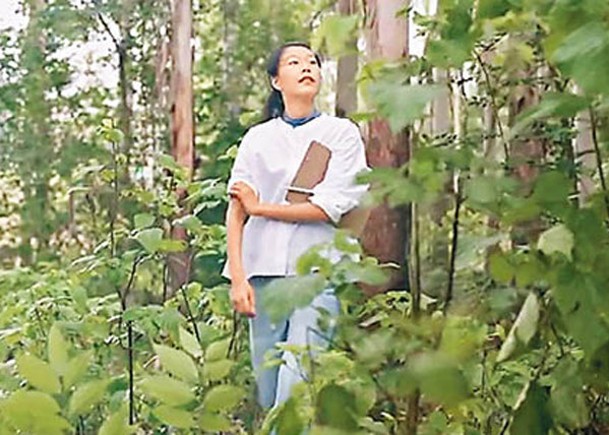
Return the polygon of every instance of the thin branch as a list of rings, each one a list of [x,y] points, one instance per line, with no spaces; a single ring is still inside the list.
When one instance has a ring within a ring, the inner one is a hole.
[[[603,192],[603,196],[608,219],[609,217],[609,199],[607,185],[605,176],[602,165],[602,158],[597,135],[596,126],[596,117],[593,109],[591,107],[589,110],[591,127],[591,131],[595,154],[596,159],[596,163]]]
[[[459,179],[456,180],[455,202],[455,207],[452,225],[452,232],[451,249],[449,267],[447,288],[446,290],[443,311],[446,314],[453,297],[454,287],[455,266],[458,246],[459,225],[460,211],[462,202],[462,198],[460,190]]]
[[[121,52],[123,49],[121,42],[117,39],[110,28],[108,23],[98,8],[100,7],[98,0],[93,0],[93,4],[95,5],[96,9],[96,14],[100,22],[112,40],[115,46],[117,51]]]
[[[494,89],[491,83],[490,76],[484,62],[479,54],[475,50],[474,53],[483,73],[487,90],[491,98],[491,107],[493,111],[496,124],[498,128],[499,134],[501,138],[506,160],[509,161],[509,148],[505,136],[503,127],[501,121],[499,117],[497,101],[496,101]]]

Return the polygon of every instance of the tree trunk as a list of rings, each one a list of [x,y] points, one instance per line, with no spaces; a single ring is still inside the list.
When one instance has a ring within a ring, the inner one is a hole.
[[[366,287],[366,292],[375,293],[390,289],[407,288],[406,259],[408,223],[408,210],[406,206],[391,208],[385,203],[372,210],[362,237],[362,244],[367,254],[377,257],[381,262],[392,262],[400,265],[400,270],[394,272],[386,284],[379,287]],[[406,2],[399,0],[370,0],[365,2],[368,57],[372,60],[383,58],[396,61],[408,55],[408,20],[404,17],[396,17],[396,13],[407,6]],[[366,130],[367,156],[370,167],[400,167],[408,160],[409,146],[407,133],[392,134],[387,121],[377,119],[368,123]]]
[[[191,0],[175,0],[173,4],[172,47],[172,86],[173,102],[171,106],[171,124],[172,135],[171,140],[172,154],[178,164],[185,168],[190,177],[192,177],[194,166],[194,142],[193,93],[192,72],[193,68],[192,35],[192,7]],[[172,296],[184,284],[188,281],[190,272],[190,254],[186,252],[168,255],[169,285],[169,290]],[[176,227],[172,229],[172,237],[183,241],[187,238],[185,229]],[[180,198],[185,197],[185,192],[178,192]],[[183,209],[182,214],[187,211]]]
[[[347,116],[357,110],[357,91],[356,78],[358,66],[357,43],[357,37],[348,43],[354,53],[339,57],[337,68],[336,102],[335,111],[336,116],[343,117]],[[357,5],[356,0],[338,0],[337,6],[339,14],[347,16],[357,13]]]
[[[50,162],[54,161],[53,141],[49,123],[52,111],[46,93],[51,87],[51,81],[47,71],[44,67],[48,55],[46,34],[41,16],[47,6],[46,0],[31,0],[26,3],[29,7],[29,21],[24,38],[21,60],[25,74],[23,79],[25,95],[24,116],[27,121],[23,132],[22,155],[32,156],[23,161],[20,172],[23,184],[24,200],[21,210],[22,226],[22,244],[19,251],[26,264],[33,264],[37,259],[37,255],[44,252],[48,246],[55,223],[49,203],[49,182],[51,175]]]
[[[534,182],[539,174],[539,165],[545,156],[545,148],[543,142],[538,139],[527,139],[521,140],[515,139],[510,144],[509,162],[515,177],[521,182],[523,192],[526,196],[531,192]],[[520,84],[514,89],[509,98],[509,125],[513,124],[518,115],[539,102],[539,90],[532,85]],[[512,232],[512,242],[518,245],[534,244],[542,230],[542,223],[538,218],[533,220],[515,225]],[[534,75],[536,71],[531,67],[518,72],[517,79],[523,80]]]

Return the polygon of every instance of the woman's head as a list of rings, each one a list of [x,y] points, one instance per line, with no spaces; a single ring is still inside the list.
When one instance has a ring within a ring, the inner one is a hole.
[[[298,42],[285,44],[277,49],[270,58],[267,68],[272,91],[265,108],[264,118],[269,119],[283,115],[284,107],[284,99],[305,98],[313,99],[319,91],[321,82],[321,58],[307,44]]]

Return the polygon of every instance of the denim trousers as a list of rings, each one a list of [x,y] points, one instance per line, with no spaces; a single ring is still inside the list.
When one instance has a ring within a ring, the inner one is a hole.
[[[329,289],[317,295],[309,306],[294,310],[290,316],[276,323],[272,323],[264,309],[262,301],[265,288],[271,281],[281,277],[252,277],[250,282],[255,291],[256,309],[256,316],[249,320],[251,358],[257,386],[259,404],[266,409],[280,405],[290,397],[292,387],[305,379],[306,367],[303,367],[299,358],[287,350],[282,352],[277,349],[276,344],[281,343],[300,346],[310,346],[311,350],[327,347],[329,343],[327,337],[333,331],[320,331],[318,324],[321,314],[319,309],[325,311],[334,319],[338,316],[340,309],[339,302],[333,290]],[[265,361],[269,353],[280,356],[284,362],[280,365],[274,364],[265,368]]]

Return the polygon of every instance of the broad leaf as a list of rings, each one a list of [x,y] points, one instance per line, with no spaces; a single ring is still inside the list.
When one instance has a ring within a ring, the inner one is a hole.
[[[196,358],[199,358],[203,353],[200,345],[195,335],[192,334],[186,330],[182,326],[179,329],[179,334],[180,344],[185,351]]]
[[[140,386],[144,393],[168,405],[175,406],[179,406],[190,402],[194,400],[195,396],[190,386],[176,379],[174,379],[166,375],[158,375],[156,376],[147,377],[141,382]]]
[[[245,395],[245,393],[242,388],[231,385],[218,385],[210,390],[206,395],[203,402],[203,409],[207,412],[227,411],[232,409],[238,405]]]
[[[49,361],[51,366],[57,375],[64,376],[68,367],[68,345],[61,332],[57,323],[54,323],[49,332],[48,345],[48,349]]]
[[[161,405],[152,411],[155,417],[156,417],[164,423],[174,427],[179,428],[187,429],[193,427],[195,424],[194,419],[191,413],[187,411],[181,409],[177,409],[166,405]]]
[[[503,344],[497,357],[497,362],[502,362],[508,359],[517,351],[527,346],[537,331],[537,325],[539,320],[540,310],[539,302],[537,296],[534,292],[530,292],[526,299],[516,320],[506,340]]]
[[[190,383],[197,383],[198,379],[198,373],[195,365],[191,357],[184,352],[164,345],[153,345],[155,351],[159,358],[164,369],[170,373]]]
[[[49,364],[30,354],[27,354],[17,357],[17,365],[19,374],[27,380],[29,384],[35,388],[47,393],[56,394],[60,392],[61,388],[59,378]]]
[[[412,123],[422,116],[427,105],[446,91],[444,88],[434,85],[403,85],[393,80],[379,81],[370,85],[370,97],[373,103],[377,108],[380,115],[388,121],[392,131],[396,133]]]
[[[104,397],[109,380],[94,380],[96,381],[91,381],[78,387],[71,397],[69,403],[69,414],[75,416],[81,415],[89,412],[91,408],[99,403]]]
[[[562,253],[566,258],[571,259],[574,245],[574,237],[572,232],[563,224],[558,224],[542,233],[538,242],[538,249],[548,256],[554,253]]]

